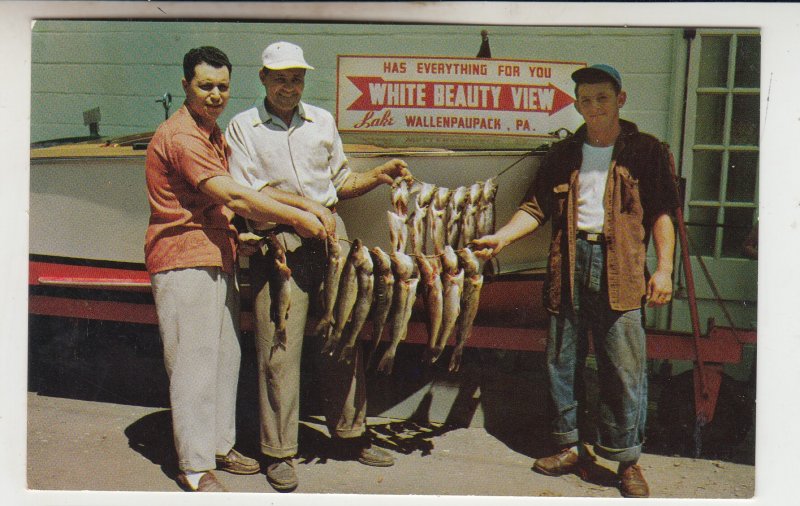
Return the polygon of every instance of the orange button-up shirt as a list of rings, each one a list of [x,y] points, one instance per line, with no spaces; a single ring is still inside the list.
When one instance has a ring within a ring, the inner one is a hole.
[[[145,265],[150,274],[173,269],[200,267],[221,267],[223,271],[230,274],[234,272],[236,229],[231,223],[234,213],[228,208],[215,202],[198,188],[201,182],[216,176],[230,177],[228,169],[228,147],[218,126],[209,134],[203,131],[184,105],[158,127],[147,148],[145,170],[151,215],[145,238]]]

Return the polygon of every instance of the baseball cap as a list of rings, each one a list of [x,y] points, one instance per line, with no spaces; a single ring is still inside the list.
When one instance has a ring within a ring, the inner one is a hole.
[[[315,69],[305,61],[303,54],[303,50],[297,45],[282,41],[273,43],[266,47],[262,53],[262,62],[264,67],[273,70],[280,70],[292,68]]]
[[[599,75],[610,76],[618,84],[621,89],[622,85],[622,80],[619,72],[612,66],[605,64],[597,64],[585,67],[573,72],[571,76],[574,82],[579,83],[584,83]]]

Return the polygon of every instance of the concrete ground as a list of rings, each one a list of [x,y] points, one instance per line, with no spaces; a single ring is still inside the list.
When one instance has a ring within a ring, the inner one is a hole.
[[[371,468],[358,463],[327,459],[324,454],[325,427],[315,419],[304,422],[301,438],[303,447],[322,449],[315,455],[301,455],[296,462],[300,485],[295,493],[314,494],[370,494],[559,497],[621,497],[613,482],[613,463],[600,460],[601,471],[589,482],[572,475],[558,478],[545,477],[531,471],[532,459],[514,451],[481,428],[464,428],[445,431],[436,426],[422,427],[406,422],[372,418],[372,424],[380,445],[393,451],[397,464],[390,468]],[[181,492],[173,479],[177,471],[171,450],[169,410],[44,396],[31,392],[28,396],[28,488],[39,490],[144,491]],[[653,497],[688,498],[751,498],[754,492],[754,466],[721,461],[645,454],[640,461],[648,478]],[[219,473],[219,477],[232,492],[275,493],[267,484],[264,475],[241,476]]]

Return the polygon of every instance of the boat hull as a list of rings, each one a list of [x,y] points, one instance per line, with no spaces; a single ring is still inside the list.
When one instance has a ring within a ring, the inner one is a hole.
[[[117,147],[84,145],[77,149],[67,147],[47,148],[32,151],[30,189],[30,267],[29,272],[30,312],[36,314],[156,324],[148,274],[144,267],[144,238],[149,218],[144,171],[144,151]],[[365,171],[396,156],[404,159],[418,180],[453,188],[500,174],[497,201],[498,223],[502,223],[512,215],[534,175],[541,157],[524,152],[452,152],[448,151],[396,152],[349,151],[348,156],[353,171]],[[360,238],[365,244],[390,249],[386,210],[390,208],[390,188],[384,186],[360,197],[340,202],[337,209],[347,225],[349,238]],[[541,232],[506,249],[495,266],[497,274],[525,271],[540,273],[545,261],[549,232]],[[242,259],[244,307],[243,326],[247,328],[251,317],[248,310],[247,259]]]

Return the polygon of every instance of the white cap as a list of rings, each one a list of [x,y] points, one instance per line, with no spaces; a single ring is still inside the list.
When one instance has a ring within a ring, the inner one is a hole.
[[[286,42],[275,42],[263,50],[262,55],[262,62],[264,67],[273,70],[280,70],[292,68],[315,69],[304,60],[303,51],[299,46]]]

